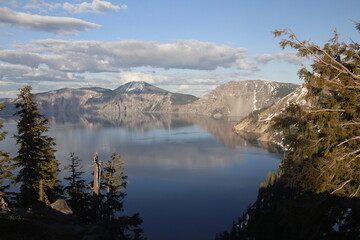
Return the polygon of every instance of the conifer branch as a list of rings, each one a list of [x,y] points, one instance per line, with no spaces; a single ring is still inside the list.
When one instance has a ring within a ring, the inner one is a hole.
[[[318,46],[314,45],[313,45],[317,50],[323,53],[328,57],[334,62],[338,64],[343,70],[340,69],[332,64],[327,63],[321,59],[321,60],[325,65],[330,66],[341,72],[346,73],[357,79],[360,79],[360,76],[352,73],[349,69],[340,62],[338,61],[326,51],[319,48]]]
[[[340,187],[331,192],[330,194],[334,194],[336,192],[340,190],[353,179],[351,178],[349,179],[343,183]]]
[[[357,79],[360,79],[360,76],[354,74],[342,64],[337,61],[330,55],[324,50],[320,49],[319,47],[314,44],[311,45],[320,52],[324,53],[327,56],[333,61],[334,61],[340,65],[344,70],[342,70],[336,66],[332,64],[326,62],[316,53],[312,50],[303,42],[299,40],[296,34],[291,31],[290,32],[293,37],[298,43],[299,45],[303,47],[309,52],[317,59],[321,62],[326,66],[329,66],[339,71],[340,72],[347,74],[349,74],[353,77]]]
[[[360,189],[360,184],[357,189],[354,193],[350,195],[351,198],[355,197],[358,193]]]
[[[346,123],[339,125],[341,126],[345,126],[356,125],[360,125],[360,122],[349,122],[351,123]]]
[[[355,140],[360,140],[360,136],[356,136],[356,137],[346,140],[338,144],[337,146],[340,146],[348,142]]]
[[[360,149],[353,151],[346,154],[341,158],[339,159],[342,160],[349,156],[356,154],[360,152]]]

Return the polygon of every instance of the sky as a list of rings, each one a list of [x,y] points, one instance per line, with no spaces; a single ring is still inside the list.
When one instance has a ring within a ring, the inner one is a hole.
[[[290,29],[302,40],[309,40],[321,46],[331,38],[335,29],[340,35],[340,40],[359,42],[359,34],[355,29],[354,22],[360,22],[360,0],[304,0],[300,1],[278,0],[156,0],[60,0],[56,1],[44,0],[0,0],[0,97],[16,97],[18,89],[26,85],[31,85],[35,93],[63,88],[98,87],[113,89],[129,81],[144,81],[170,91],[202,96],[221,84],[231,81],[253,80],[260,79],[301,84],[296,72],[304,65],[308,66],[311,60],[298,58],[294,49],[281,49],[278,44],[281,39],[272,37],[272,31],[279,29]]]

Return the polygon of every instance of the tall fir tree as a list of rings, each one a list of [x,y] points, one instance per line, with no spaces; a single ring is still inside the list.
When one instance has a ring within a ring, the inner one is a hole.
[[[339,35],[335,32],[333,38],[322,47],[308,41],[301,41],[295,34],[288,30],[274,31],[274,36],[287,36],[279,44],[284,48],[289,46],[297,50],[299,56],[313,58],[312,71],[305,68],[299,69],[299,76],[304,80],[304,84],[307,90],[307,100],[311,103],[310,107],[304,108],[295,105],[291,105],[286,109],[278,117],[274,118],[274,128],[281,132],[280,136],[287,151],[281,169],[283,178],[288,184],[298,187],[303,191],[309,190],[315,193],[326,193],[349,197],[360,197],[360,45],[353,42],[349,43],[339,42]],[[360,30],[359,23],[356,28]]]
[[[11,175],[11,164],[9,154],[8,152],[4,152],[4,151],[0,149],[0,196],[1,196],[5,195],[4,191],[9,187],[9,184],[5,184],[5,182]],[[0,141],[4,140],[7,133],[7,132],[3,131],[5,132],[0,132]],[[4,104],[0,104],[0,111],[4,108]],[[3,125],[3,124],[0,120],[0,129],[2,129]]]
[[[19,110],[14,114],[20,117],[17,124],[18,132],[15,136],[17,144],[19,145],[17,158],[15,158],[16,166],[20,169],[15,179],[14,183],[21,183],[20,190],[18,197],[19,202],[25,204],[32,204],[39,200],[46,202],[48,202],[48,198],[52,201],[55,196],[55,192],[54,191],[58,184],[57,178],[59,170],[59,164],[54,155],[55,151],[53,147],[55,146],[55,139],[44,135],[48,130],[48,120],[44,118],[44,116],[40,114],[36,103],[34,100],[34,96],[31,92],[31,86],[26,86],[19,91],[18,100],[14,106]]]

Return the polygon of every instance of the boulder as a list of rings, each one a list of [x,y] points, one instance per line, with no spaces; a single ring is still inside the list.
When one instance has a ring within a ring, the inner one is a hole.
[[[55,210],[65,214],[68,215],[73,213],[73,212],[67,204],[65,200],[63,199],[59,199],[55,201],[55,202],[51,204],[51,208]]]
[[[9,210],[8,205],[3,197],[0,197],[0,210],[3,210],[8,211]]]

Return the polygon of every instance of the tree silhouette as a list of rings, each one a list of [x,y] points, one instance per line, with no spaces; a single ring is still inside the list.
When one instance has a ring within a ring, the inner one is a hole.
[[[83,171],[81,171],[81,159],[76,156],[74,152],[71,152],[68,161],[71,163],[65,167],[71,175],[68,177],[63,178],[68,181],[68,185],[64,188],[68,196],[68,200],[70,207],[75,214],[80,216],[84,215],[87,208],[87,203],[88,195],[85,190],[85,180],[82,179]]]
[[[18,197],[19,202],[26,204],[34,203],[39,200],[46,202],[55,198],[55,193],[54,191],[57,186],[58,182],[57,178],[59,170],[58,171],[59,164],[54,155],[55,151],[53,147],[55,145],[54,138],[43,135],[44,133],[48,131],[48,120],[41,115],[34,100],[34,96],[31,92],[31,86],[26,86],[20,90],[20,94],[18,94],[18,100],[14,106],[19,110],[14,114],[20,117],[17,124],[18,132],[15,136],[17,144],[19,145],[18,154],[15,159],[16,163],[15,166],[20,169],[15,179],[15,183],[21,183],[20,190]]]

